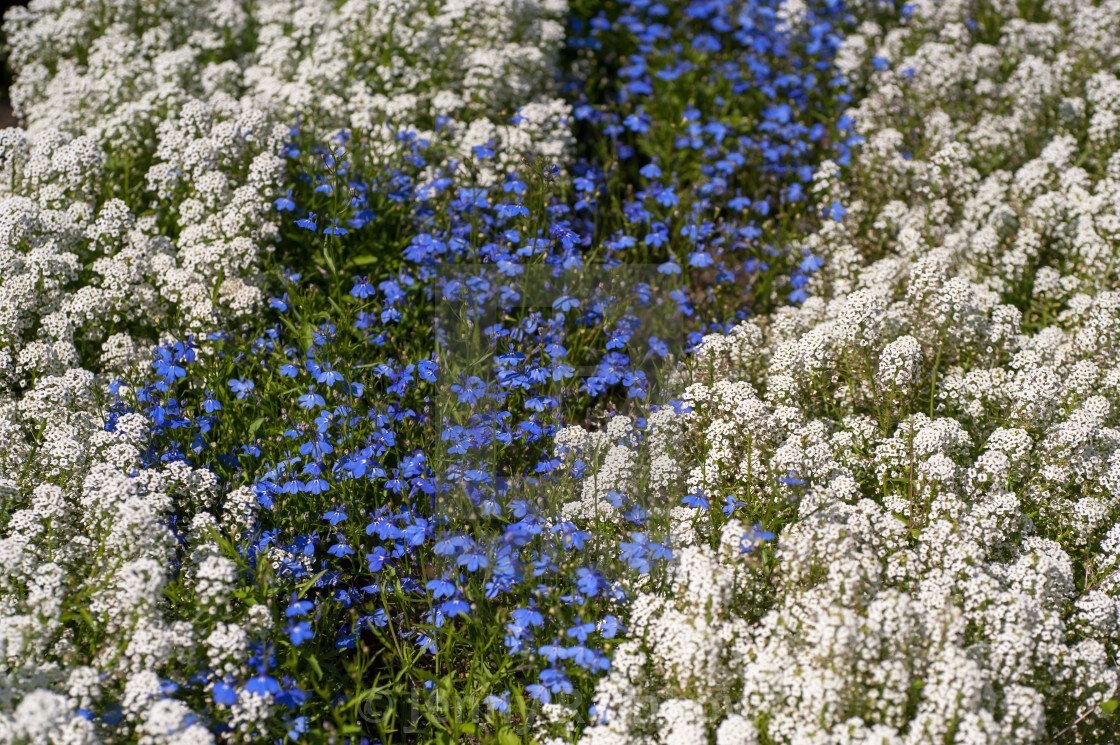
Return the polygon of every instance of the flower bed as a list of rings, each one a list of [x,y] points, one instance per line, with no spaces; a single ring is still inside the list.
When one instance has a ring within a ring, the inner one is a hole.
[[[452,1],[60,4],[38,1],[7,15],[14,102],[26,128],[0,131],[0,741],[226,741],[712,743],[801,742],[1110,742],[1120,690],[1120,500],[1117,232],[1117,7],[1109,3],[886,3]]]

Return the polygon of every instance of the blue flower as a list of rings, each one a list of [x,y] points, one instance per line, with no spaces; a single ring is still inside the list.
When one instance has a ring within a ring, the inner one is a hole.
[[[739,507],[746,506],[746,503],[735,499],[733,495],[728,494],[725,499],[725,503],[722,509],[723,514],[730,517]]]
[[[568,295],[564,295],[553,302],[552,306],[554,310],[564,313],[570,312],[580,306],[580,301],[576,298]]]
[[[510,706],[507,693],[500,696],[492,694],[488,695],[484,698],[484,702],[491,711],[502,714],[508,714]]]
[[[460,598],[453,598],[440,604],[439,611],[448,617],[454,617],[460,615],[468,614],[470,610],[470,604]]]
[[[800,272],[809,273],[814,273],[823,267],[824,263],[823,259],[814,255],[810,254],[803,259],[799,265]]]
[[[388,554],[383,547],[378,547],[366,555],[367,565],[370,571],[376,573],[381,571],[385,564],[388,558]]]
[[[623,628],[621,623],[614,615],[608,614],[599,622],[599,633],[603,638],[608,639],[614,638]]]
[[[580,567],[577,571],[577,576],[576,585],[580,592],[589,597],[594,597],[598,592],[601,585],[601,580],[598,574],[594,571],[586,567]]]
[[[316,382],[332,387],[336,384],[344,381],[343,376],[328,363],[323,363],[313,374]]]
[[[570,681],[563,671],[555,668],[547,668],[539,673],[539,680],[552,694],[571,694],[574,690]]]
[[[218,681],[213,686],[211,690],[211,695],[214,703],[223,706],[233,706],[236,702],[238,697],[236,689],[224,681]]]
[[[779,484],[780,483],[787,486],[805,486],[805,480],[797,477],[795,473],[791,471],[785,475],[778,477]]]
[[[445,579],[430,580],[426,585],[426,589],[431,593],[433,598],[448,598],[454,596],[456,589],[453,583]]]
[[[310,409],[318,407],[322,407],[326,405],[325,399],[309,387],[307,393],[302,395],[298,398],[298,402],[301,408]]]
[[[511,615],[517,628],[525,629],[542,626],[544,622],[544,617],[539,611],[529,608],[519,608],[512,611]]]
[[[624,541],[619,543],[620,558],[632,569],[642,574],[649,573],[651,566],[649,559],[649,538],[642,533],[631,533],[632,541]]]
[[[710,505],[709,500],[702,494],[697,492],[697,493],[690,494],[682,498],[681,503],[685,506],[695,509],[708,509]]]
[[[372,285],[370,285],[367,278],[359,276],[355,277],[354,284],[350,292],[350,296],[360,299],[367,299],[375,295],[375,291]]]
[[[769,531],[763,530],[760,524],[756,523],[742,537],[740,543],[740,549],[742,553],[749,553],[763,543],[774,540],[775,534]]]
[[[288,190],[286,194],[274,200],[274,206],[277,211],[291,211],[296,208],[296,204],[292,197],[292,191]]]
[[[458,557],[456,564],[463,567],[470,572],[475,572],[485,568],[489,565],[489,561],[484,555],[477,553],[464,553]]]
[[[655,198],[658,204],[664,207],[671,207],[675,206],[680,202],[674,191],[670,188],[664,188],[659,191]]]
[[[289,639],[294,646],[299,646],[304,642],[312,638],[314,634],[309,623],[305,621],[300,621],[289,626],[288,631]]]
[[[222,409],[221,403],[214,399],[214,395],[212,391],[207,391],[202,405],[203,409],[206,413],[213,413]]]
[[[343,558],[355,553],[354,549],[344,542],[340,540],[339,542],[334,544],[328,548],[328,553],[337,558]]]
[[[466,379],[462,385],[456,384],[451,386],[451,392],[456,393],[460,403],[471,404],[478,402],[482,397],[485,392],[486,387],[482,380],[476,376],[471,376]]]
[[[298,716],[293,719],[289,725],[287,733],[289,739],[296,741],[300,741],[303,736],[306,735],[309,729],[307,716]]]
[[[280,692],[280,687],[278,682],[273,678],[263,673],[249,679],[245,686],[245,690],[250,693],[261,696],[275,695]]]
[[[595,632],[597,626],[593,623],[579,623],[566,629],[566,635],[577,640],[582,643],[586,641],[589,635]]]
[[[237,399],[243,399],[254,390],[255,386],[252,381],[239,379],[232,379],[226,382],[231,391],[236,394]]]
[[[435,362],[428,360],[422,360],[417,364],[418,375],[424,382],[435,383],[437,379],[438,368]]]

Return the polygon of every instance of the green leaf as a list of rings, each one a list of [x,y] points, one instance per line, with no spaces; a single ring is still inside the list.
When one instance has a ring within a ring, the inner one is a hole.
[[[1114,715],[1120,703],[1116,698],[1110,698],[1101,702],[1100,706],[1106,715],[1110,717]]]
[[[308,590],[326,574],[326,570],[323,570],[297,586],[298,590],[298,596],[303,597],[308,591]]]
[[[265,421],[265,417],[259,417],[252,422],[249,427],[248,432],[248,437],[251,439],[263,424]]]
[[[323,672],[320,664],[315,655],[311,654],[307,658],[308,663],[315,673],[317,679],[323,678]]]
[[[521,737],[514,732],[509,726],[504,726],[497,732],[497,741],[499,745],[521,745],[523,741]]]

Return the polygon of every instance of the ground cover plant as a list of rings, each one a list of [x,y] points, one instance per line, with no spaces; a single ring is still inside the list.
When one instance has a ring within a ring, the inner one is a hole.
[[[1119,350],[1120,55],[1117,2],[984,2],[404,0],[30,2],[4,20],[20,128],[0,132],[0,742],[711,743],[1113,742],[1120,689]]]

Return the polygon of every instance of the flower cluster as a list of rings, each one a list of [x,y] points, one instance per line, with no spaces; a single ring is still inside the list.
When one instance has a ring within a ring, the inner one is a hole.
[[[600,151],[586,174],[581,172],[574,185],[586,195],[576,208],[594,209],[596,192],[623,202],[621,211],[596,210],[595,230],[607,260],[652,263],[667,277],[684,274],[690,278],[689,313],[695,307],[699,322],[740,320],[771,305],[772,283],[795,303],[807,297],[806,281],[819,265],[819,258],[807,252],[789,251],[789,235],[842,208],[829,204],[824,215],[809,213],[808,189],[817,164],[825,157],[846,165],[853,138],[841,109],[850,101],[846,79],[833,64],[850,17],[841,3],[824,0],[793,4],[768,0],[746,3],[723,0],[666,4],[640,1],[591,5],[570,41],[580,79],[571,85],[579,93],[573,116]],[[606,189],[593,188],[604,177]]]
[[[846,175],[828,163],[817,171],[812,192],[821,208],[841,200],[846,212],[806,239],[825,264],[812,280],[817,297],[706,339],[678,378],[680,402],[650,415],[643,443],[622,453],[598,447],[592,480],[624,493],[650,495],[652,520],[664,519],[678,555],[666,584],[645,588],[629,606],[631,635],[616,652],[595,700],[599,723],[583,733],[588,743],[717,741],[998,742],[1109,741],[1119,688],[1120,576],[1118,389],[1119,297],[1115,294],[1118,155],[1109,88],[1120,50],[1102,28],[1116,22],[1120,6],[1067,3],[987,6],[911,3],[893,31],[866,22],[839,55],[849,74],[865,74],[870,92],[852,112],[864,143]],[[875,63],[866,70],[851,60],[870,52]],[[587,485],[572,509],[585,509]]]
[[[558,743],[1110,742],[1120,701],[1120,56],[1119,0],[844,2],[836,0],[259,0],[31,2],[6,17],[15,104],[26,128],[0,131],[0,742],[244,742],[251,741]]]
[[[210,742],[213,736],[185,702],[176,698],[175,677],[187,682],[196,671],[213,665],[226,674],[252,675],[259,667],[248,653],[250,637],[265,632],[273,623],[266,606],[253,606],[244,591],[235,592],[240,571],[216,543],[217,515],[233,521],[235,514],[222,515],[216,476],[178,461],[159,468],[144,467],[150,422],[138,413],[117,417],[105,428],[88,372],[72,370],[45,378],[17,403],[0,404],[0,468],[6,530],[0,541],[0,655],[4,695],[0,699],[0,738],[7,742],[95,742],[124,726],[146,742]],[[251,735],[255,714],[240,734]],[[246,706],[230,701],[235,716]]]
[[[286,176],[282,148],[294,121],[321,132],[347,126],[372,149],[399,145],[401,130],[436,139],[458,157],[471,159],[478,148],[498,154],[484,165],[499,174],[528,150],[563,160],[569,137],[566,105],[548,96],[561,38],[563,3],[506,2],[469,7],[460,3],[350,3],[340,10],[324,2],[258,4],[250,13],[233,3],[118,3],[107,9],[101,3],[33,3],[8,14],[5,28],[16,78],[11,96],[28,129],[5,131],[0,149],[4,219],[0,263],[0,377],[7,388],[28,386],[36,376],[72,367],[119,369],[162,332],[208,329],[260,307],[261,266],[279,227],[272,203]]]
[[[114,4],[34,2],[7,15],[6,30],[16,77],[11,99],[32,130],[88,134],[122,152],[142,152],[151,133],[191,99],[265,110],[272,121],[300,121],[323,132],[344,127],[383,147],[391,147],[399,130],[439,136],[462,157],[469,157],[473,146],[501,146],[513,163],[523,150],[537,150],[551,158],[562,158],[569,145],[569,106],[555,94],[554,70],[563,40],[564,0],[486,0],[482,2],[399,0],[384,1],[268,0],[247,6],[227,0],[157,4],[133,0]]]
[[[498,647],[476,661],[499,669],[513,659],[519,667],[469,695],[496,714],[507,714],[512,693],[544,703],[573,692],[580,678],[589,681],[610,667],[606,654],[621,626],[614,611],[623,598],[611,579],[623,567],[607,534],[591,531],[594,525],[553,518],[531,482],[499,487],[496,473],[481,458],[482,444],[503,448],[501,458],[544,438],[530,417],[486,429],[489,417],[474,413],[465,425],[431,426],[432,401],[476,402],[488,393],[474,382],[440,384],[442,370],[435,358],[403,363],[390,355],[401,343],[367,322],[374,304],[358,283],[334,321],[317,325],[307,344],[280,324],[250,342],[217,334],[201,343],[160,347],[144,388],[114,404],[122,417],[136,417],[127,401],[135,400],[154,429],[149,462],[199,462],[224,473],[224,530],[240,544],[237,556],[286,608],[287,623],[274,627],[268,645],[284,651],[286,671],[297,678],[315,661],[344,660],[361,652],[385,666],[409,668],[400,657],[418,654],[412,686],[443,665],[450,665],[487,630],[504,630]],[[252,694],[258,677],[246,662],[222,658],[222,664],[196,670],[190,682],[231,696]],[[329,676],[299,709],[319,721],[317,711],[333,702],[359,699],[368,679]],[[641,550],[656,560],[668,554],[644,534]],[[232,359],[251,374],[218,380]],[[628,437],[629,422],[619,417],[616,437]],[[288,285],[288,300],[303,289],[295,276]],[[240,423],[257,416],[248,438]]]
[[[80,366],[95,369],[122,369],[164,328],[178,323],[185,328],[213,326],[220,318],[241,316],[259,305],[259,252],[276,233],[277,221],[268,200],[285,167],[278,151],[287,134],[285,127],[271,127],[261,114],[194,102],[161,124],[149,169],[133,176],[151,189],[152,196],[137,204],[128,193],[113,196],[114,164],[92,136],[37,136],[12,128],[0,134],[3,216],[0,243],[0,380],[4,391],[26,388],[41,376]]]
[[[308,122],[348,130],[370,142],[391,145],[401,131],[444,142],[455,158],[471,160],[476,148],[491,148],[499,154],[497,162],[480,164],[492,176],[500,176],[526,153],[563,163],[571,146],[570,106],[556,94],[554,69],[563,39],[567,0],[444,0],[434,3],[412,0],[329,2],[318,0],[283,0],[261,4],[255,15],[257,43],[243,73],[246,98]]]

